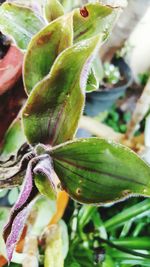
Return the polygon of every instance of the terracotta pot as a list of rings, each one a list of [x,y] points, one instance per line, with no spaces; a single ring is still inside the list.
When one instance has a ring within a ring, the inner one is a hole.
[[[4,58],[0,60],[0,95],[1,95],[13,86],[17,81],[20,77],[22,72],[23,54],[18,48],[12,45],[9,49],[7,53],[4,57]]]

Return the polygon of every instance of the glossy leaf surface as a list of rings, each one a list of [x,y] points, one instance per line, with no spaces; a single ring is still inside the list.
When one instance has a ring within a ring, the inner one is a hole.
[[[35,86],[31,93],[23,111],[23,121],[25,134],[29,142],[33,144],[41,142],[41,143],[55,145],[66,141],[72,139],[76,130],[81,113],[83,108],[85,95],[85,89],[88,75],[93,57],[93,53],[96,51],[100,44],[100,36],[95,37],[81,42],[67,49],[63,52],[60,55],[56,60],[49,75]]]
[[[80,9],[76,9],[74,12],[74,16],[73,20],[74,26],[74,41],[77,42],[87,38],[89,38],[97,34],[101,33],[105,33],[104,35],[106,38],[109,32],[112,27],[112,23],[113,23],[117,13],[117,9],[112,8],[112,7],[101,5],[101,4],[97,2],[98,3],[90,3],[86,5],[82,8]]]
[[[64,10],[62,5],[61,4],[58,0],[47,0],[45,6],[45,16],[48,22],[50,22],[56,19],[64,14]]]
[[[54,162],[54,169],[60,179],[65,190],[69,193],[71,197],[80,202],[87,203],[95,203],[100,204],[117,201],[123,198],[125,198],[131,195],[143,195],[150,196],[150,167],[133,152],[124,146],[102,139],[94,138],[90,138],[88,139],[79,139],[59,146],[51,152]]]
[[[4,33],[11,36],[15,41],[18,47],[24,50],[27,46],[33,35],[35,35],[40,29],[44,27],[45,24],[43,20],[29,8],[21,6],[11,3],[4,3],[4,4],[0,6],[0,30]]]
[[[24,82],[26,89],[27,93],[29,94],[37,82],[41,81],[50,71],[51,68],[54,61],[60,52],[72,45],[73,35],[72,14],[69,14],[58,19],[51,23],[34,36],[28,47],[25,59],[24,66]]]

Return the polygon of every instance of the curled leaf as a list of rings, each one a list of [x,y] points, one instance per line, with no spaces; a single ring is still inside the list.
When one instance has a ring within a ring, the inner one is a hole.
[[[25,183],[24,181],[22,192],[21,190],[20,196],[18,200],[14,206],[11,211],[11,215],[7,224],[4,229],[4,239],[6,243],[7,257],[10,262],[12,257],[13,252],[23,230],[25,222],[29,213],[29,204],[34,198],[37,194],[37,190],[35,186],[33,188],[32,169],[32,163],[29,163],[26,174],[25,179]]]
[[[103,139],[93,138],[81,139],[66,143],[55,148],[50,153],[53,159],[55,172],[56,172],[62,183],[63,188],[68,192],[70,196],[79,202],[101,204],[109,202],[114,202],[132,195],[141,195],[150,196],[150,166],[145,163],[142,159],[129,149],[123,146]]]
[[[59,54],[61,52],[65,49],[72,45],[73,37],[73,31],[72,14],[69,14],[58,19],[48,25],[35,35],[29,44],[24,63],[24,82],[27,93],[29,94],[35,85],[45,77],[49,73],[54,61]]]
[[[33,35],[35,35],[40,29],[44,27],[45,24],[43,20],[29,8],[17,5],[18,4],[10,3],[5,3],[0,6],[0,30],[4,33],[11,36],[15,41],[18,47],[24,50],[27,46]]]
[[[39,143],[55,145],[66,141],[72,138],[77,128],[79,119],[83,109],[85,96],[85,90],[88,74],[91,67],[92,60],[96,51],[99,47],[101,40],[100,36],[97,36],[90,39],[78,43],[62,52],[53,65],[53,66],[49,75],[35,86],[30,95],[23,111],[23,122],[25,134],[29,142],[33,144],[35,143]]]
[[[49,180],[49,181],[52,187],[53,186],[51,174],[51,170],[50,157],[47,155],[42,155],[44,156],[39,156],[30,160],[27,169],[24,181],[20,195],[16,203],[13,208],[12,208],[10,217],[8,222],[4,229],[4,239],[6,243],[7,256],[9,261],[11,260],[13,252],[22,232],[24,227],[25,222],[29,214],[31,208],[34,202],[33,201],[37,195],[38,191],[36,187],[33,179],[35,175],[41,173],[46,176]]]

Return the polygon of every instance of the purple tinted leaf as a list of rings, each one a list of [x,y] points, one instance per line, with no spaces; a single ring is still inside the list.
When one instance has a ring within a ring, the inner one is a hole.
[[[32,206],[34,202],[33,201],[36,196],[38,193],[38,191],[35,185],[34,180],[34,174],[42,174],[47,177],[51,184],[52,188],[56,190],[56,188],[55,184],[52,180],[54,172],[52,166],[52,164],[51,159],[49,155],[40,155],[42,156],[33,157],[35,158],[31,159],[28,165],[24,181],[20,195],[16,203],[13,208],[12,208],[10,217],[8,222],[4,229],[4,239],[6,243],[7,256],[9,261],[11,261],[12,255],[16,245],[20,237],[24,227],[25,222],[28,216]]]
[[[20,193],[20,196],[15,206],[14,207],[15,211],[17,209],[19,209],[25,204],[29,197],[32,190],[33,184],[32,169],[32,161],[30,161],[28,165],[25,178],[24,183],[22,189]]]
[[[55,192],[56,190],[56,184],[53,178],[55,177],[53,168],[52,163],[52,161],[49,155],[44,155],[46,156],[41,156],[42,158],[37,164],[34,169],[34,174],[41,174],[45,175],[48,179],[51,185]]]
[[[20,212],[18,213],[14,220],[12,224],[11,231],[10,235],[8,237],[6,242],[7,256],[9,262],[11,261],[12,255],[15,248],[15,246],[21,235],[21,233],[24,227],[25,222],[29,213],[29,208],[25,208]]]
[[[6,243],[7,256],[9,261],[11,261],[12,255],[17,242],[18,241],[24,227],[25,221],[29,213],[31,205],[27,207],[28,204],[34,199],[38,192],[33,182],[32,171],[34,159],[32,159],[29,163],[27,169],[25,178],[23,186],[21,192],[20,191],[20,196],[11,211],[11,214],[8,222],[4,229],[4,239]]]

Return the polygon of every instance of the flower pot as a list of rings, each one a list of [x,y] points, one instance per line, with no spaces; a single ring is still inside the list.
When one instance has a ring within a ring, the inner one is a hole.
[[[133,79],[132,77],[132,73],[130,68],[127,64],[123,59],[124,58],[118,58],[120,59],[115,59],[111,62],[116,66],[119,67],[119,68],[121,75],[124,79],[121,85],[114,85],[113,88],[106,88],[103,90],[100,89],[91,93],[87,93],[86,98],[86,102],[85,111],[86,115],[91,116],[95,116],[101,112],[102,112],[108,109],[115,103],[117,99],[123,95],[128,87],[132,84]]]
[[[20,77],[22,72],[23,54],[18,48],[12,45],[11,45],[6,54],[1,60],[0,58],[0,95],[1,95],[13,86]]]

